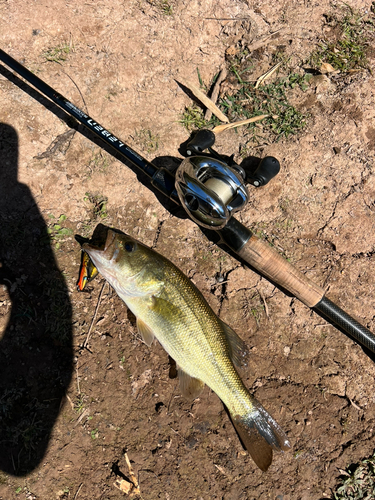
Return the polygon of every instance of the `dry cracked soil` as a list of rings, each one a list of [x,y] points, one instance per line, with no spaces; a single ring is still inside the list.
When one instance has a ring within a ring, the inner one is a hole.
[[[373,454],[375,433],[374,359],[357,344],[311,310],[209,240],[185,214],[148,187],[146,182],[80,129],[71,128],[67,116],[1,64],[0,71],[0,377],[0,500],[110,500],[128,498],[126,493],[115,487],[130,478],[125,453],[139,482],[140,498],[146,500],[227,499],[318,500],[332,497],[341,469]],[[223,86],[232,97],[241,83],[232,70],[247,61],[253,69],[247,78],[254,81],[272,67],[280,54],[285,64],[268,79],[274,83],[291,73],[306,74],[310,55],[325,40],[339,36],[332,21],[344,5],[326,0],[191,0],[0,0],[0,47],[147,159],[166,166],[177,162],[190,133],[180,121],[185,109],[192,109],[192,97],[178,81],[190,82],[207,89],[222,66],[230,71]],[[296,111],[305,115],[305,126],[295,134],[275,136],[259,123],[254,129],[229,130],[218,135],[215,149],[242,162],[245,156],[274,156],[280,161],[281,171],[266,187],[250,188],[250,202],[237,217],[328,292],[330,298],[370,330],[375,331],[374,292],[375,264],[375,114],[373,30],[374,8],[370,1],[348,0],[351,9],[367,21],[366,65],[346,71],[313,71],[306,87],[289,88],[289,98]],[[287,432],[292,446],[289,452],[277,453],[267,474],[260,471],[243,448],[219,398],[207,388],[193,403],[181,397],[169,357],[158,344],[148,348],[137,334],[134,317],[100,275],[81,293],[76,287],[82,251],[74,236],[90,237],[98,223],[118,228],[156,249],[180,267],[199,288],[217,314],[237,331],[249,347],[251,361],[242,376],[245,383]]]

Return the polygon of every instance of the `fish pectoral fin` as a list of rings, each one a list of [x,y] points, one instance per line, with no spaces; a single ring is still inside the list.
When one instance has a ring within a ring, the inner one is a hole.
[[[205,384],[200,380],[189,375],[180,368],[178,367],[179,384],[182,395],[186,398],[191,400],[197,398],[201,393],[203,389]]]
[[[273,454],[273,450],[279,451],[281,450],[285,451],[290,448],[290,444],[285,433],[271,416],[257,401],[253,401],[254,405],[254,410],[243,416],[237,415],[231,415],[232,421],[244,445],[257,466],[263,471],[267,471],[272,462]]]
[[[182,310],[171,301],[160,297],[155,294],[151,296],[150,307],[154,312],[164,317],[171,318],[174,323],[182,320],[185,316]]]
[[[147,346],[150,347],[155,337],[153,332],[143,321],[138,318],[137,317],[136,323],[138,331],[141,335],[142,339]]]
[[[232,328],[222,321],[221,321],[229,347],[229,354],[232,361],[234,365],[238,368],[242,368],[247,366],[248,356],[249,354],[248,349],[245,343]]]

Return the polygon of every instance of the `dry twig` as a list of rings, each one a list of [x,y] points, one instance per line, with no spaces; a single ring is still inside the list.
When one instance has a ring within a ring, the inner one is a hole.
[[[221,83],[225,80],[227,75],[227,71],[225,67],[222,67],[220,72],[217,78],[210,98],[215,106],[219,95]],[[208,108],[207,109],[204,116],[205,120],[209,121],[212,115],[212,111]]]
[[[76,371],[77,385],[78,395],[82,394],[81,393],[79,381],[78,365],[78,361],[77,360],[76,367]]]
[[[257,81],[255,85],[255,88],[257,88],[262,84],[263,84],[266,79],[268,78],[281,66],[282,62],[283,61],[280,61],[257,79]]]
[[[261,115],[253,117],[249,119],[242,120],[235,122],[227,124],[220,125],[214,128],[213,131],[216,134],[220,133],[226,130],[234,128],[245,125],[251,123],[259,121],[269,116],[271,116],[267,114],[265,115]]]
[[[72,408],[73,411],[75,408],[74,404],[72,400],[66,392],[65,396],[69,402]]]
[[[83,485],[83,483],[81,483],[75,495],[73,500],[77,500],[75,499],[77,498],[80,491]]]
[[[137,479],[132,468],[130,461],[126,452],[125,451],[124,455],[127,466],[129,471],[129,475],[131,482],[124,479],[116,479],[114,486],[124,493],[128,495],[129,493],[131,496],[135,495],[139,495],[142,499],[140,492],[139,484]]]
[[[265,309],[266,316],[269,317],[269,312],[267,303],[265,298],[263,294],[259,289],[258,292],[260,296],[263,301]]]
[[[180,79],[180,81],[186,88],[190,90],[199,101],[205,106],[212,111],[213,114],[223,122],[228,124],[229,120],[213,102],[195,85]]]
[[[102,296],[106,282],[104,282],[98,300],[97,304],[92,321],[89,328],[85,341],[82,346],[82,348],[86,348],[88,342],[90,337],[92,328],[98,311]]]
[[[268,40],[274,35],[284,29],[284,27],[282,27],[259,40],[249,45],[247,48],[250,51],[248,52],[254,51],[260,48],[265,45],[267,45]]]
[[[78,418],[74,426],[75,428],[88,414],[89,416],[89,410],[87,407],[81,414]]]

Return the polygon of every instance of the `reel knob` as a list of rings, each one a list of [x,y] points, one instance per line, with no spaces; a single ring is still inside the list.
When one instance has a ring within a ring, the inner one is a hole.
[[[248,176],[246,180],[254,186],[257,187],[264,186],[273,178],[279,173],[280,169],[280,164],[278,160],[273,157],[269,156],[262,159],[254,173],[252,175]]]
[[[189,156],[195,155],[199,155],[204,150],[213,146],[215,142],[215,134],[211,130],[203,129],[197,132],[193,139],[189,141],[187,145],[187,149],[186,151]]]
[[[248,202],[248,192],[241,174],[223,162],[211,157],[195,156],[183,160],[176,173],[176,189],[182,205],[190,216],[197,224],[210,229],[222,229],[228,222],[232,214],[241,209]]]

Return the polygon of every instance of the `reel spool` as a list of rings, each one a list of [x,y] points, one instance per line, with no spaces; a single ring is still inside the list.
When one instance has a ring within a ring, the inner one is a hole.
[[[222,229],[228,222],[232,214],[241,209],[248,201],[248,191],[245,185],[241,167],[232,168],[220,160],[207,156],[193,156],[182,161],[176,173],[176,189],[182,205],[196,223],[208,229]]]

